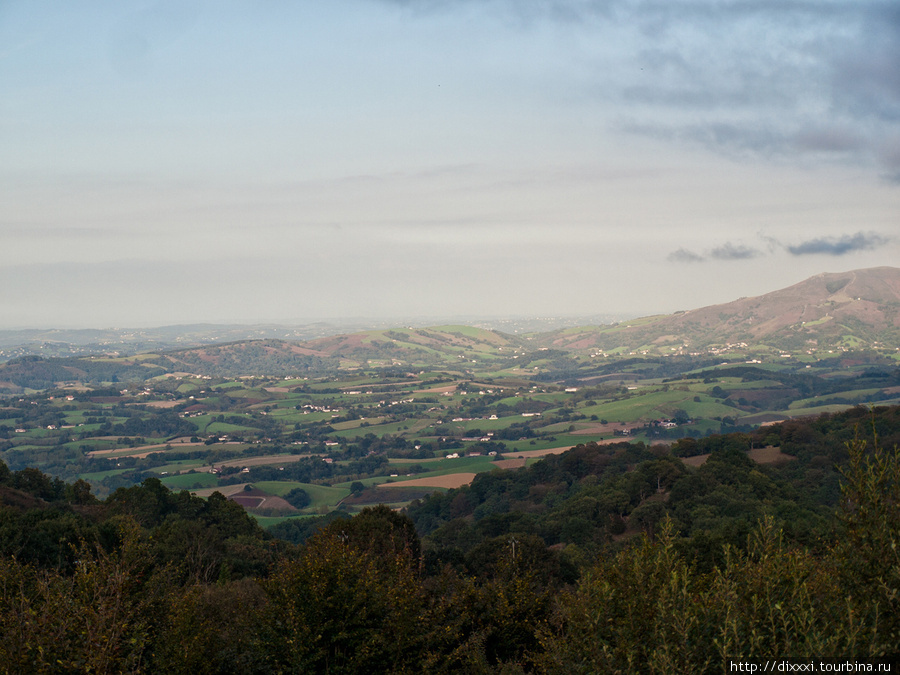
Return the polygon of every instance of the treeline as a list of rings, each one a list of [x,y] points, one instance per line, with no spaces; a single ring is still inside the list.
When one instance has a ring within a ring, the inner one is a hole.
[[[247,467],[249,472],[220,479],[223,485],[251,482],[276,481],[293,481],[305,483],[321,483],[337,478],[345,480],[381,475],[386,475],[390,470],[387,456],[382,455],[373,455],[343,463],[327,463],[320,457],[302,457],[299,461],[277,466],[271,465],[259,465]]]
[[[130,522],[152,541],[157,564],[178,564],[186,579],[213,582],[220,578],[265,574],[276,544],[240,506],[217,493],[206,501],[186,492],[172,493],[157,479],[151,477],[138,486],[118,489],[102,502],[95,498],[88,483],[82,480],[69,484],[31,468],[13,472],[0,462],[0,554],[14,557],[22,564],[69,573],[76,569],[84,546],[112,551],[122,544],[118,533],[123,523]]]
[[[884,451],[881,440],[865,440],[860,433],[844,445],[838,506],[827,513],[815,500],[803,507],[800,487],[753,464],[731,437],[696,470],[652,447],[582,447],[515,472],[499,471],[475,481],[470,488],[423,500],[405,516],[380,505],[355,516],[306,521],[305,543],[297,547],[269,536],[236,505],[217,494],[205,501],[150,480],[97,501],[84,481],[69,485],[32,470],[0,470],[0,672],[379,673],[634,673],[718,673],[728,657],[897,657],[900,628],[900,451]],[[883,439],[897,433],[897,409],[830,417],[766,432],[804,449],[786,467],[829,452],[831,439],[864,422]],[[660,517],[638,517],[639,509],[661,503]],[[814,526],[798,528],[806,517]]]
[[[21,389],[44,389],[53,388],[57,382],[75,380],[90,383],[115,382],[132,380],[141,381],[164,374],[166,370],[162,367],[150,367],[132,362],[116,362],[108,360],[97,360],[87,357],[55,357],[46,359],[39,356],[22,356],[0,365],[0,379],[10,383]]]
[[[554,361],[540,373],[533,375],[532,379],[537,382],[564,383],[574,385],[583,385],[585,381],[602,382],[633,378],[637,373],[643,378],[669,378],[678,376],[687,371],[692,371],[704,368],[710,368],[721,363],[721,359],[686,356],[627,358],[606,362],[573,363],[571,359],[566,359],[566,352],[557,352]],[[548,353],[541,351],[541,356]]]
[[[736,366],[692,373],[669,379],[663,382],[676,382],[681,380],[705,377],[712,381],[724,377],[740,377],[743,382],[766,381],[775,381],[786,391],[784,408],[792,399],[819,396],[825,396],[857,389],[885,389],[900,386],[900,371],[887,361],[883,366],[874,365],[862,372],[838,378],[818,376],[801,371],[780,370],[770,370],[749,366]],[[828,399],[829,403],[855,402],[848,399]],[[872,400],[878,400],[877,396],[889,397],[889,394],[872,394]]]

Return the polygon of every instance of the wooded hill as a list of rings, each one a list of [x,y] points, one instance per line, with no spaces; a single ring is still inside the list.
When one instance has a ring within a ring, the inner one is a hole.
[[[841,467],[848,465],[848,445],[855,441],[894,447],[900,444],[900,407],[880,408],[875,412],[859,407],[840,413],[759,428],[751,432],[716,435],[701,439],[685,438],[668,447],[625,443],[610,445],[584,444],[516,472],[494,472],[477,475],[469,486],[434,494],[406,509],[438,563],[467,561],[488,542],[513,536],[537,537],[550,546],[559,546],[574,560],[598,556],[638,532],[656,532],[664,520],[671,519],[685,549],[705,569],[720,561],[724,544],[741,547],[758,522],[767,516],[775,517],[790,539],[808,545],[827,540],[834,531],[831,516],[840,499]]]
[[[900,407],[845,412],[768,427],[757,432],[683,440],[673,448],[686,462],[654,446],[582,446],[524,469],[491,472],[464,489],[426,498],[401,515],[385,507],[370,508],[351,519],[338,515],[306,523],[299,547],[272,538],[236,505],[217,495],[207,500],[169,491],[153,478],[97,501],[83,480],[69,485],[32,469],[13,472],[0,465],[0,672],[347,673],[475,672],[482,673],[719,673],[728,658],[879,658],[897,664],[900,629],[900,457]],[[766,464],[754,451],[777,446],[781,461]]]

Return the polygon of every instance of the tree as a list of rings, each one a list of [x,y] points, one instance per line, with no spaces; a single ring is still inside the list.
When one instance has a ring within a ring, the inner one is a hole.
[[[368,507],[349,520],[338,520],[331,523],[322,530],[322,537],[333,536],[356,548],[389,561],[392,557],[400,556],[407,560],[410,566],[419,569],[421,554],[421,545],[414,524],[408,516],[396,512],[385,505],[381,504],[374,507]]]
[[[267,620],[273,634],[269,643],[276,665],[293,672],[338,673],[413,672],[418,661],[423,595],[409,558],[402,554],[378,554],[355,544],[357,532],[352,535],[328,526],[310,538],[298,560],[284,560],[264,585],[268,597]],[[347,525],[346,520],[335,524]]]
[[[837,546],[837,553],[845,583],[870,611],[877,615],[870,620],[878,619],[878,638],[882,652],[895,653],[900,642],[900,450],[886,451],[879,446],[877,440],[869,450],[865,441],[857,440],[849,444],[850,463],[842,472],[845,479],[839,516],[844,530]]]
[[[673,412],[672,418],[674,422],[680,425],[690,423],[690,417],[688,413],[682,409],[678,409]]]
[[[7,672],[49,673],[54,672],[134,672],[142,668],[153,634],[165,618],[164,599],[169,587],[166,569],[154,568],[153,556],[134,522],[122,521],[119,533],[121,545],[109,554],[101,548],[83,544],[78,551],[78,564],[72,576],[65,576],[55,571],[39,572],[10,558],[0,559],[0,667]]]
[[[818,557],[808,551],[786,544],[781,531],[770,517],[761,521],[750,535],[746,552],[727,546],[724,563],[710,573],[702,573],[678,553],[672,521],[663,521],[658,539],[644,538],[642,544],[600,561],[584,575],[576,590],[562,601],[556,620],[556,632],[547,636],[547,668],[554,671],[627,673],[720,672],[725,658],[770,657],[868,657],[896,648],[896,642],[881,643],[876,621],[846,591],[834,558]]]
[[[265,634],[264,612],[266,597],[259,582],[251,579],[210,585],[192,585],[180,589],[171,595],[166,610],[167,620],[157,639],[147,672],[163,673],[255,673],[270,672]]]
[[[67,501],[72,504],[79,505],[86,505],[98,502],[91,492],[91,487],[89,483],[82,479],[78,479],[73,483],[66,486],[65,492]]]
[[[300,509],[307,507],[312,501],[308,492],[302,488],[294,488],[284,495],[284,499],[294,507]]]
[[[12,487],[29,493],[41,499],[48,501],[55,501],[62,498],[65,492],[65,483],[57,478],[53,479],[36,468],[29,467],[13,473],[11,483]]]

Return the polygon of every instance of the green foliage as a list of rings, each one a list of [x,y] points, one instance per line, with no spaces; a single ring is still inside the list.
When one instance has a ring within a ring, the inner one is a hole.
[[[302,544],[314,534],[334,520],[349,520],[349,515],[340,511],[332,511],[324,516],[316,517],[297,517],[286,519],[268,528],[268,532],[273,536],[293,544]]]
[[[128,488],[121,488],[108,498],[107,505],[111,515],[123,515],[136,519],[138,523],[152,532],[156,544],[154,548],[160,564],[169,563],[185,578],[197,582],[212,582],[224,575],[238,577],[264,574],[269,565],[273,562],[277,549],[266,542],[268,536],[253,519],[236,503],[215,492],[206,500],[191,495],[185,491],[171,493],[157,478],[149,478],[141,485]]]
[[[480,582],[471,577],[458,575],[447,568],[429,583],[429,607],[422,625],[427,631],[421,666],[426,672],[445,673],[482,673],[531,671],[536,668],[536,657],[542,649],[538,638],[546,630],[552,610],[552,599],[558,589],[546,583],[538,570],[531,570],[523,560],[522,552],[507,545],[505,554],[496,561],[495,575]]]
[[[14,473],[9,483],[10,487],[26,492],[40,499],[50,502],[62,499],[65,494],[65,483],[59,479],[54,479],[35,468],[28,467]]]
[[[713,641],[721,658],[744,658],[759,655],[800,658],[821,657],[864,657],[873,654],[875,625],[865,621],[853,599],[847,595],[836,572],[834,558],[818,558],[803,550],[786,545],[781,533],[768,518],[751,535],[747,552],[727,550],[725,565],[714,573],[710,591],[715,601],[708,623],[718,626]]]
[[[582,579],[574,593],[563,600],[556,622],[556,632],[545,635],[545,665],[551,670],[587,673],[675,672],[720,673],[727,658],[770,657],[865,657],[875,654],[875,628],[841,586],[833,559],[820,559],[803,550],[787,546],[771,520],[765,520],[751,535],[747,553],[728,549],[724,565],[710,573],[701,573],[678,554],[671,521],[663,526],[660,537],[597,563]]]
[[[264,586],[269,600],[267,615],[272,637],[268,642],[277,668],[293,672],[339,673],[410,672],[416,670],[419,632],[418,618],[422,610],[422,596],[415,572],[406,556],[381,557],[360,548],[327,529],[311,537],[298,560],[282,562]]]
[[[184,673],[216,675],[228,673],[272,673],[270,656],[265,633],[264,614],[267,600],[261,585],[250,578],[237,581],[185,587],[182,592],[170,594],[165,611],[168,620],[160,631],[150,663],[149,672]]]
[[[423,547],[410,516],[381,505],[354,516],[290,521],[312,535],[298,550],[270,540],[239,506],[217,493],[204,501],[185,492],[171,493],[156,478],[116,492],[105,502],[96,501],[84,484],[60,485],[36,471],[0,473],[0,672],[268,673],[273,672],[370,673],[524,673],[719,673],[726,657],[896,657],[900,608],[900,452],[858,440],[847,445],[836,537],[823,527],[807,531],[812,545],[805,545],[796,522],[810,518],[801,496],[823,463],[806,446],[845,432],[860,417],[855,413],[764,432],[796,445],[798,458],[775,470],[749,460],[742,433],[714,440],[711,458],[698,469],[642,446],[583,446],[520,471],[483,474],[465,489],[423,501],[410,511],[422,522],[434,525]],[[870,424],[890,437],[899,418],[893,411],[873,412]],[[625,536],[614,539],[615,522]]]
[[[545,636],[546,655],[545,662],[547,669],[580,673],[683,672],[702,672],[713,660],[712,644],[701,646],[707,627],[703,621],[706,579],[696,573],[675,551],[673,526],[670,521],[664,527],[658,541],[645,540],[640,546],[629,549],[612,558],[601,559],[582,579],[576,590],[566,597],[556,619],[557,633]]]
[[[515,533],[538,534],[547,545],[576,545],[584,555],[599,555],[618,545],[622,535],[635,536],[644,531],[651,533],[666,516],[672,518],[681,539],[677,545],[706,571],[723,562],[723,545],[745,549],[748,535],[760,519],[773,516],[790,541],[818,549],[831,531],[831,515],[840,498],[838,467],[848,462],[847,442],[864,423],[876,427],[879,437],[900,441],[900,407],[869,410],[855,409],[810,420],[800,420],[753,431],[677,441],[675,449],[685,455],[710,454],[709,459],[697,468],[686,466],[660,449],[634,444],[601,445],[588,443],[515,472],[500,472],[478,475],[469,486],[434,495],[410,505],[408,512],[423,535],[432,569],[437,559],[452,562],[489,538]],[[752,459],[752,449],[780,443],[784,459],[776,464],[759,464]]]
[[[29,564],[44,568],[57,568],[69,571],[74,567],[77,557],[75,548],[80,541],[98,542],[102,534],[97,526],[78,514],[67,510],[34,508],[24,512],[9,508],[2,508],[0,512],[0,555],[14,556],[24,564]]]
[[[0,668],[7,673],[95,672],[133,672],[143,670],[154,633],[154,621],[165,615],[163,601],[167,584],[165,570],[153,568],[152,554],[135,527],[126,525],[120,535],[121,545],[112,554],[84,544],[79,550],[79,563],[72,577],[39,571],[12,558],[0,558]]]
[[[410,565],[416,566],[422,553],[419,538],[412,521],[407,515],[398,513],[383,504],[373,507],[367,507],[350,520],[336,520],[329,524],[316,536],[324,538],[332,537],[340,540],[355,548],[371,554],[377,559],[389,560],[399,557],[407,560]]]
[[[301,509],[307,507],[312,501],[308,492],[302,488],[293,488],[282,497],[295,508]]]
[[[900,450],[896,447],[891,451],[884,450],[876,443],[870,450],[864,441],[854,441],[849,446],[850,462],[843,472],[846,481],[842,487],[842,500],[839,515],[843,528],[837,546],[837,554],[845,584],[850,592],[871,612],[870,621],[878,620],[878,639],[881,652],[896,653],[900,640]]]

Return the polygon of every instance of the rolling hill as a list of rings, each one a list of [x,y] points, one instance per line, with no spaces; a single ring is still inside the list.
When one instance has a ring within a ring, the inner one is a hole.
[[[586,361],[595,356],[715,356],[730,352],[740,355],[777,356],[799,351],[820,358],[852,351],[876,351],[892,356],[900,347],[900,268],[882,267],[835,274],[821,274],[784,289],[723,304],[603,326],[587,326],[526,335],[513,335],[494,330],[464,326],[413,327],[372,330],[300,341],[277,339],[255,339],[117,357],[111,355],[62,358],[22,357],[0,365],[0,390],[41,389],[62,381],[102,382],[133,381],[175,372],[227,377],[242,375],[321,375],[341,370],[365,368],[445,369],[467,371],[502,371],[522,375],[537,374],[551,364],[554,371],[565,369],[566,359]]]
[[[396,361],[439,364],[458,359],[471,361],[480,359],[493,360],[504,357],[503,350],[511,352],[522,347],[523,340],[497,331],[463,326],[442,326],[429,328],[410,328],[372,331],[324,338],[305,343],[308,348],[314,349],[342,359],[354,360],[361,364],[373,361],[381,361],[389,364]]]

